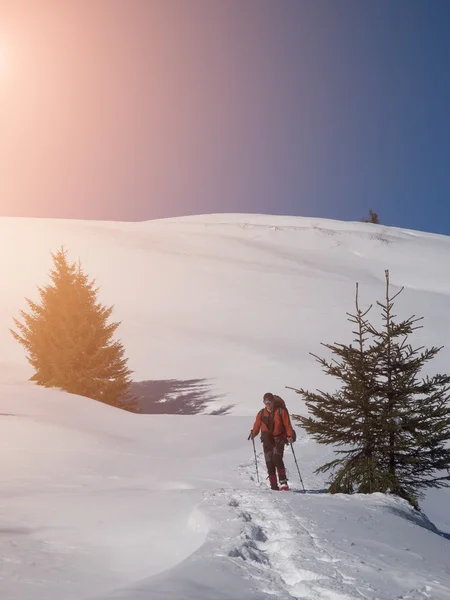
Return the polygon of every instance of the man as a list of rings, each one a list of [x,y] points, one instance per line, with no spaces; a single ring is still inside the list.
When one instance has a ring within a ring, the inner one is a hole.
[[[258,412],[254,425],[250,434],[249,439],[253,439],[258,435],[260,430],[266,464],[268,472],[270,484],[272,490],[289,490],[288,486],[285,467],[283,460],[284,450],[286,443],[293,443],[293,431],[288,412],[283,406],[276,407],[273,393],[265,393],[263,399],[264,405],[264,409]],[[278,486],[277,475],[277,471],[280,486]]]

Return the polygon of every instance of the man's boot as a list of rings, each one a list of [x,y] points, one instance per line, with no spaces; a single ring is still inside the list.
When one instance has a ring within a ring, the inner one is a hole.
[[[271,489],[274,490],[279,490],[279,488],[276,474],[272,474],[274,475],[269,475],[269,480]]]
[[[286,472],[284,468],[279,468],[277,469],[278,473],[278,476],[280,484],[280,490],[289,490],[289,486],[287,480]]]

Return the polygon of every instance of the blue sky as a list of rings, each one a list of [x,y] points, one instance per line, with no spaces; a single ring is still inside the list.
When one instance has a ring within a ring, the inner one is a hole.
[[[61,3],[56,0],[42,0],[39,9],[19,10],[14,0],[6,0],[5,31],[16,44],[16,68],[0,91],[4,95],[0,170],[4,187],[0,197],[1,215],[132,220],[215,212],[256,212],[358,220],[374,208],[384,224],[450,234],[450,3],[446,0],[159,0],[99,0],[94,3]]]

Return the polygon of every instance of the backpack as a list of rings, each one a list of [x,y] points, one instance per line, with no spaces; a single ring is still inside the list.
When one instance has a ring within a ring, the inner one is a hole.
[[[284,410],[289,414],[285,401],[279,396],[277,395],[273,395],[274,399],[274,411],[278,410],[280,418],[282,414],[283,409]],[[293,442],[295,442],[297,438],[295,429],[292,426],[293,433],[292,438]],[[264,409],[261,409],[260,413],[261,417],[261,421],[263,418]]]

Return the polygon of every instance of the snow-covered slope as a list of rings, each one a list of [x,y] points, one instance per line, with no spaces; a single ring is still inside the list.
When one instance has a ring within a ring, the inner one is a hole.
[[[403,501],[378,495],[346,497],[322,494],[323,483],[311,473],[323,457],[305,437],[296,446],[307,494],[295,486],[295,469],[291,455],[286,458],[295,491],[274,493],[254,481],[255,468],[245,434],[247,419],[239,417],[133,415],[83,398],[21,385],[3,385],[0,389],[1,488],[0,521],[0,597],[10,600],[107,600],[115,598],[123,600],[252,600],[301,598],[311,600],[393,600],[446,600],[450,595],[449,541]],[[260,473],[264,473],[262,456],[259,452]]]
[[[332,387],[308,352],[321,352],[320,341],[349,341],[351,333],[344,314],[353,308],[355,281],[359,281],[364,306],[384,296],[384,269],[389,268],[394,286],[406,286],[397,304],[397,314],[425,316],[424,328],[417,332],[417,343],[446,345],[449,331],[450,238],[368,224],[260,215],[212,215],[138,223],[114,223],[0,218],[2,286],[0,297],[0,438],[1,442],[0,565],[0,597],[10,600],[107,600],[256,599],[273,598],[403,600],[445,599],[450,596],[448,491],[429,492],[423,507],[441,531],[397,499],[380,496],[331,496],[321,493],[325,482],[312,474],[332,450],[318,446],[302,434],[295,448],[308,493],[274,494],[254,481],[253,449],[246,436],[266,390],[282,393],[292,412],[304,412],[300,400],[283,386]],[[119,330],[137,380],[205,379],[221,397],[207,409],[234,403],[231,417],[134,415],[85,399],[35,387],[25,382],[30,372],[22,351],[7,329],[24,304],[24,297],[36,298],[36,286],[46,283],[51,265],[50,252],[63,244],[98,281],[102,302],[115,305],[115,317],[123,321]],[[446,346],[430,369],[448,372],[449,351]],[[291,484],[298,480],[291,455],[286,458]],[[263,459],[257,442],[260,473],[264,474]]]
[[[0,297],[0,355],[14,380],[25,378],[28,370],[23,351],[7,330],[27,297],[36,297],[36,286],[46,282],[51,264],[50,252],[65,244],[73,260],[80,259],[86,271],[97,279],[102,302],[115,305],[115,317],[123,321],[120,330],[136,380],[205,379],[221,397],[210,408],[234,403],[233,415],[253,415],[265,390],[283,391],[286,386],[316,387],[323,379],[310,353],[320,351],[320,342],[348,340],[351,330],[344,313],[354,308],[355,281],[361,283],[361,303],[367,305],[384,296],[384,269],[389,268],[393,285],[407,288],[397,303],[398,314],[425,316],[424,329],[417,332],[417,339],[438,345],[447,343],[449,327],[450,263],[450,238],[362,223],[347,223],[328,220],[259,215],[214,215],[131,223],[12,219],[0,219],[0,264],[4,283]],[[432,367],[445,370],[450,354],[445,347]],[[299,413],[302,408],[293,392],[286,392]]]

